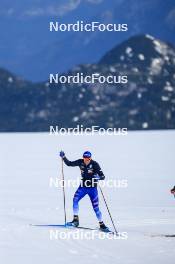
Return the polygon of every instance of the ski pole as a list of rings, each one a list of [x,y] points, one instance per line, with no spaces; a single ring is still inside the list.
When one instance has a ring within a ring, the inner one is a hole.
[[[103,192],[101,187],[99,186],[102,196],[106,206],[108,212],[113,226],[116,234],[118,234],[117,230],[115,225],[111,214],[108,206]]]
[[[64,210],[64,214],[65,226],[67,222],[66,213],[66,205],[65,190],[65,184],[64,180],[65,182],[64,176],[63,161],[63,157],[62,160],[62,174],[63,188],[63,198]]]

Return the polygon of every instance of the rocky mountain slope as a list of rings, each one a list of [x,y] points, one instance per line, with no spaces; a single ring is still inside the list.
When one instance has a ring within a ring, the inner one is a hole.
[[[3,70],[0,71],[0,115],[1,131],[48,131],[50,125],[57,125],[65,127],[74,127],[78,124],[82,124],[86,127],[93,125],[98,125],[102,127],[126,127],[131,130],[140,129],[168,129],[175,128],[175,48],[169,44],[154,38],[148,35],[140,35],[131,38],[124,42],[120,45],[115,47],[103,56],[99,62],[95,64],[78,65],[64,75],[74,75],[78,72],[84,73],[84,75],[98,73],[105,76],[110,75],[128,75],[128,84],[72,84],[50,84],[48,82],[34,84],[30,82],[26,82],[18,78]]]

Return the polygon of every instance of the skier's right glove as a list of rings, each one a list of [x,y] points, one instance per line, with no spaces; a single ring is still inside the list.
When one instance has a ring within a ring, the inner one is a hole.
[[[171,188],[171,193],[175,195],[175,185],[172,190]]]
[[[64,151],[61,150],[60,153],[60,157],[63,158],[65,157],[65,155]]]

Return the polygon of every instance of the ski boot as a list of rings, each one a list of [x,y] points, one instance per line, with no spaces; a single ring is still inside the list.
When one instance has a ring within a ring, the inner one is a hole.
[[[110,232],[109,228],[103,223],[103,221],[101,221],[100,223],[99,221],[100,229],[101,231],[106,232]]]
[[[74,215],[73,220],[72,221],[67,223],[68,226],[78,227],[79,225],[79,219],[78,215]]]

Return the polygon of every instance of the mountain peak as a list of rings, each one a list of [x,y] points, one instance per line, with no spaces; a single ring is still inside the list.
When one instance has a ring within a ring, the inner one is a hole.
[[[129,38],[129,39],[118,46],[115,47],[106,54],[100,61],[100,63],[112,64],[114,63],[123,61],[127,63],[140,63],[141,60],[145,64],[150,64],[150,59],[155,58],[163,57],[166,61],[167,58],[170,54],[175,56],[175,54],[174,49],[170,45],[155,38],[150,35],[146,34],[147,35],[139,35]]]

